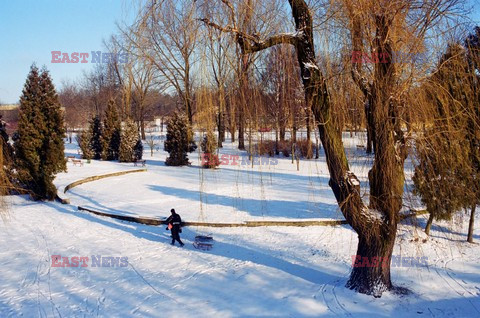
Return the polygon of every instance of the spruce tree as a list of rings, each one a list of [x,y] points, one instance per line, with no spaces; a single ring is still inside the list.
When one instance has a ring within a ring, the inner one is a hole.
[[[94,159],[98,160],[102,158],[103,146],[103,130],[102,123],[98,115],[93,117],[90,121],[90,123],[89,127],[91,136],[90,147],[93,153],[93,159]]]
[[[114,99],[110,99],[105,114],[103,134],[103,151],[102,158],[105,160],[118,160],[119,154],[121,131],[121,125]]]
[[[215,135],[210,129],[204,136],[204,138],[201,144],[201,147],[204,158],[202,161],[203,163],[203,167],[208,168],[214,168],[218,166],[219,162],[218,157],[216,153],[217,147],[217,141]]]
[[[90,129],[88,129],[77,135],[77,142],[82,152],[82,155],[83,159],[89,160],[93,158],[93,153],[91,147],[91,141],[92,137]]]
[[[119,154],[119,158],[120,162],[131,162],[135,160],[135,147],[139,139],[138,129],[135,123],[132,119],[128,118],[126,119],[124,128],[121,134]]]
[[[167,121],[167,135],[164,144],[164,150],[168,152],[169,156],[166,160],[165,164],[169,166],[178,166],[189,165],[188,156],[188,152],[194,151],[197,147],[194,142],[193,137],[193,133],[189,125],[186,117],[175,112],[173,116]]]
[[[63,117],[57,95],[48,71],[43,70],[40,75],[38,69],[33,64],[20,98],[20,105],[18,131],[15,140],[16,168],[19,180],[24,187],[30,191],[34,199],[41,199],[54,200],[56,193],[56,188],[52,182],[56,173],[66,170],[66,162],[64,158],[64,145],[65,131]]]

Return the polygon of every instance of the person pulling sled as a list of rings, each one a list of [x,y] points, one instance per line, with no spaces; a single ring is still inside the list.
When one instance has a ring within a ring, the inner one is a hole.
[[[167,229],[167,230],[171,230],[172,238],[171,246],[172,245],[174,245],[176,240],[183,248],[184,244],[181,240],[179,233],[181,233],[181,219],[180,215],[175,212],[175,209],[171,208],[171,216],[167,218],[166,223],[168,224]]]

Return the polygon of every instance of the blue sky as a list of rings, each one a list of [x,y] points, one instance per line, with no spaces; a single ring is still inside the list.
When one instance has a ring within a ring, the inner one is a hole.
[[[38,67],[47,66],[58,89],[62,80],[74,80],[79,78],[84,70],[90,70],[93,63],[79,64],[51,64],[51,51],[74,52],[89,52],[103,49],[102,40],[107,39],[116,31],[115,22],[128,21],[132,19],[134,3],[141,0],[0,0],[0,44],[2,48],[0,52],[0,103],[14,103],[18,101],[20,95],[31,64],[35,62]],[[475,5],[474,20],[480,25],[480,0],[471,0]]]
[[[41,68],[44,64],[50,72],[57,87],[59,87],[62,80],[79,78],[83,70],[90,70],[92,65],[90,56],[87,64],[51,64],[51,51],[74,52],[89,52],[103,49],[102,40],[107,39],[117,30],[115,23],[132,17],[133,12],[131,3],[123,0],[0,0],[0,41],[2,49],[0,51],[0,103],[14,103],[18,100],[31,64],[35,62]]]

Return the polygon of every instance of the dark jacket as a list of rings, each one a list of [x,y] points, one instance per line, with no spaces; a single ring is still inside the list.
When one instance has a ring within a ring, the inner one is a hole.
[[[166,223],[168,224],[172,224],[173,228],[171,229],[179,230],[181,226],[181,218],[179,214],[174,214],[167,218]]]

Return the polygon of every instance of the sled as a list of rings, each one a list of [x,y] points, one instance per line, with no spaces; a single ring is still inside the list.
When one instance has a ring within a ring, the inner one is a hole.
[[[211,250],[213,246],[213,237],[210,236],[198,235],[196,237],[195,235],[195,240],[193,244],[193,245],[196,249],[205,250]]]

